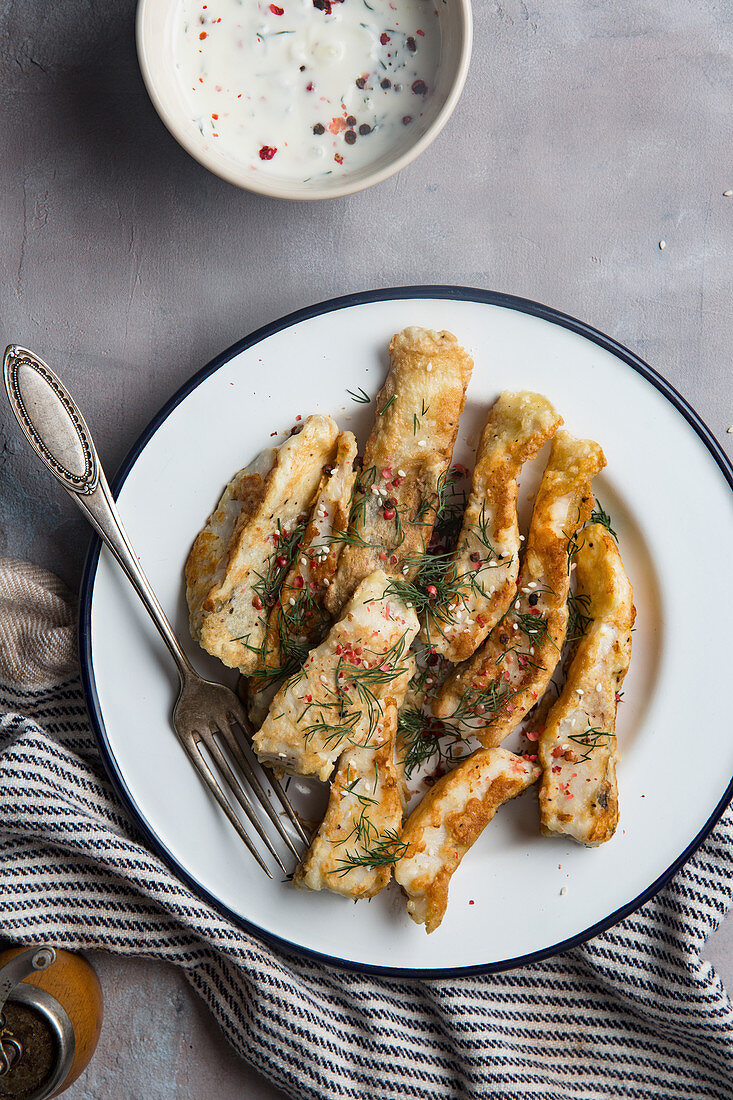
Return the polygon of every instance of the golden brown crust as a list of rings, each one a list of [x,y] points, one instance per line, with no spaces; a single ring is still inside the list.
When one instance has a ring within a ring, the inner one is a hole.
[[[277,556],[278,524],[290,533],[312,500],[319,482],[323,465],[331,459],[338,434],[337,426],[330,416],[316,415],[307,418],[300,433],[290,438],[276,451],[269,452],[271,466],[265,471],[251,475],[243,470],[229,485],[204,530],[197,538],[186,565],[187,592],[192,634],[204,649],[227,665],[248,674],[263,666],[262,651],[265,638],[267,610],[255,591],[269,560]]]
[[[410,645],[417,632],[418,622],[414,611],[392,596],[384,595],[389,579],[379,570],[364,579],[323,642],[310,652],[300,673],[289,678],[276,693],[261,728],[252,741],[260,762],[281,767],[289,773],[328,780],[341,753],[349,747],[382,743],[384,699],[393,698],[401,706],[408,679],[402,673]]]
[[[586,602],[582,613],[592,619],[576,648],[562,693],[550,711],[538,742],[538,754],[544,770],[540,799],[542,833],[568,835],[589,847],[609,840],[615,834],[619,812],[616,772],[617,750],[615,731],[618,692],[629,667],[635,610],[632,591],[614,539],[604,527],[595,523],[584,530],[577,558],[577,595]]]
[[[472,655],[507,609],[516,590],[520,543],[517,515],[517,479],[524,464],[532,459],[556,431],[562,419],[547,399],[536,393],[504,391],[492,407],[479,442],[470,493],[457,546],[447,571],[457,589],[447,607],[436,606],[435,611],[426,613],[420,638],[453,663],[465,660]]]
[[[593,503],[591,480],[606,463],[599,444],[575,439],[562,430],[553,439],[550,456],[536,499],[514,605],[471,659],[456,668],[440,688],[434,710],[441,719],[456,716],[467,722],[485,746],[499,745],[544,693],[559,658],[568,625],[569,556],[575,549],[575,537],[591,514]]]
[[[377,399],[375,424],[367,442],[349,529],[352,537],[367,545],[346,544],[325,603],[331,613],[336,614],[364,577],[379,567],[389,574],[404,574],[411,580],[418,566],[405,560],[424,551],[430,539],[435,518],[439,482],[449,467],[473,362],[452,334],[411,327],[394,336],[390,345],[391,367]]]
[[[223,578],[238,530],[247,524],[260,508],[265,496],[267,481],[277,458],[277,449],[271,448],[259,454],[252,464],[239,472],[228,485],[205,527],[196,538],[185,566],[185,576],[193,637],[198,638],[204,613],[213,609],[213,603],[209,596],[213,586]]]
[[[429,934],[439,926],[446,910],[450,880],[465,854],[476,841],[502,804],[521,793],[537,779],[540,768],[503,749],[478,749],[436,783],[410,815],[402,830],[402,842],[408,846],[395,868],[395,878],[408,896],[408,914],[418,923],[424,923]]]
[[[315,646],[323,637],[330,618],[325,609],[325,598],[336,571],[337,564],[343,545],[336,537],[346,532],[355,476],[354,463],[357,453],[357,443],[352,432],[339,433],[334,459],[325,468],[314,499],[309,508],[310,518],[302,541],[281,589],[278,602],[269,615],[265,659],[267,671],[279,669],[288,662],[290,646],[286,644],[283,651],[283,641],[307,642]]]
[[[351,748],[342,754],[332,785],[325,817],[293,879],[297,887],[313,890],[326,889],[354,899],[373,897],[382,890],[391,877],[392,864],[375,865],[368,862],[369,854],[382,848],[397,853],[400,847],[392,839],[398,837],[403,815],[399,773],[393,756],[397,723],[397,706],[392,698],[385,701],[384,722],[384,743],[378,747]],[[352,865],[360,859],[367,860],[363,866]]]

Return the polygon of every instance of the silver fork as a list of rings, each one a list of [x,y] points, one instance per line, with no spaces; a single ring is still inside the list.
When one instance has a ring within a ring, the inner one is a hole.
[[[172,656],[180,677],[180,690],[173,712],[173,728],[206,786],[263,870],[272,878],[269,869],[232,805],[232,800],[239,805],[257,834],[285,874],[288,870],[269,837],[249,795],[221,746],[241,772],[253,795],[290,851],[299,859],[300,854],[278,811],[274,807],[234,731],[238,725],[248,739],[252,731],[239,697],[223,685],[205,680],[194,671],[143,571],[123,527],[88,429],[79,409],[59,379],[39,357],[23,347],[9,345],[5,352],[3,368],[5,387],[13,413],[38,457],[68,492],[106,544],[135,589]],[[278,781],[272,775],[267,779],[299,839],[307,845],[310,840]],[[201,749],[203,745],[220,775],[218,779]]]

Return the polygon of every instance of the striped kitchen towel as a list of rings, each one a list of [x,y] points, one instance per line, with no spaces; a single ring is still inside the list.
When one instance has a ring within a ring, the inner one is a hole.
[[[386,980],[333,969],[276,951],[234,926],[188,890],[144,844],[106,778],[89,724],[76,665],[73,601],[56,578],[26,563],[0,561],[0,933],[24,944],[49,943],[68,948],[97,948],[170,960],[181,968],[208,1004],[234,1047],[286,1094],[300,1098],[471,1098],[538,1097],[543,1099],[620,1097],[733,1100],[733,1007],[711,965],[700,958],[701,946],[730,906],[733,887],[733,811],[729,808],[704,845],[660,894],[615,928],[567,954],[504,974],[444,980]]]

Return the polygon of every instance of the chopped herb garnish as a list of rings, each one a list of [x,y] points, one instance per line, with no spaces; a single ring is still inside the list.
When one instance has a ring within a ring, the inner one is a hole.
[[[361,851],[346,852],[344,858],[339,860],[340,868],[331,873],[336,873],[341,877],[350,870],[357,867],[374,867],[389,866],[395,864],[406,852],[408,845],[401,841],[399,834],[396,830],[392,829],[380,835],[372,842],[371,846]]]
[[[571,593],[568,597],[568,605],[569,615],[567,633],[567,641],[575,641],[584,635],[594,618],[588,613],[590,608],[590,596],[586,594],[580,595]]]
[[[454,727],[430,716],[415,707],[406,707],[400,713],[398,719],[398,739],[406,778],[410,779],[414,772],[437,756],[439,762],[453,763],[456,759],[454,751],[457,745],[462,745],[464,741],[459,731]]]
[[[362,404],[367,404],[371,402],[371,399],[367,393],[359,386],[357,394],[347,389],[346,391],[351,397],[354,402]]]
[[[603,508],[597,499],[595,503],[595,508],[591,514],[589,523],[597,523],[603,525],[610,533],[616,542],[618,542],[618,537],[612,526],[611,517]]]
[[[588,721],[588,728],[579,735],[570,735],[567,739],[581,746],[587,750],[584,755],[579,758],[580,761],[587,761],[594,750],[598,748],[607,746],[615,737],[615,735],[591,726]]]

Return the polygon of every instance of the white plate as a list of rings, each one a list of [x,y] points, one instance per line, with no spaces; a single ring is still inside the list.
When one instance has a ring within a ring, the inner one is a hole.
[[[119,508],[144,567],[181,639],[189,639],[181,573],[191,544],[231,475],[302,415],[321,410],[365,439],[374,407],[353,404],[346,389],[376,393],[385,375],[389,337],[410,323],[452,330],[476,362],[454,458],[466,462],[488,404],[505,388],[528,388],[547,394],[563,414],[568,431],[600,441],[609,464],[596,483],[597,495],[614,520],[638,609],[632,662],[619,715],[621,823],[615,839],[594,851],[538,834],[535,792],[502,809],[453,877],[447,914],[439,930],[430,936],[409,920],[396,887],[360,905],[327,893],[305,893],[263,876],[209,797],[170,729],[176,677],[166,651],[110,555],[93,550],[87,563],[82,598],[82,662],[91,712],[108,769],[153,846],[182,878],[251,931],[341,964],[413,975],[496,970],[565,949],[617,921],[657,890],[710,829],[732,793],[733,739],[726,737],[733,518],[730,489],[733,473],[707,429],[669,386],[633,355],[586,326],[529,302],[476,290],[432,287],[378,292],[331,301],[272,324],[224,354],[187,384],[155,419],[131,453],[117,482]],[[187,640],[189,657],[203,673],[220,677],[223,669]]]

